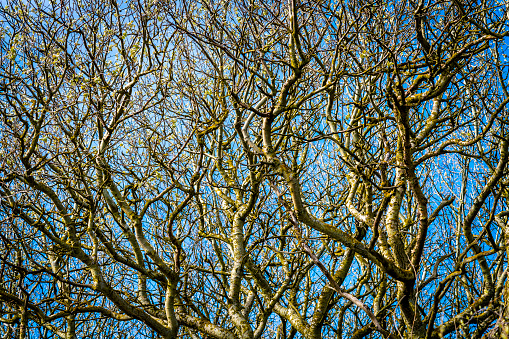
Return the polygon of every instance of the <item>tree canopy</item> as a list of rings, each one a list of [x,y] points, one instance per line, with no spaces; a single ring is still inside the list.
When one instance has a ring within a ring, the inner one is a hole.
[[[12,0],[0,7],[0,333],[5,338],[344,338],[509,338],[509,205],[508,47],[509,19],[507,4],[498,0],[407,1],[255,0],[143,0],[133,1],[61,0]]]

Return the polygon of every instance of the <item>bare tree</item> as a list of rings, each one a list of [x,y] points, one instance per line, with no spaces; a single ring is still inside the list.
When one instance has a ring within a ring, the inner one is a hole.
[[[0,332],[6,338],[124,338],[135,337],[158,338],[509,338],[509,284],[507,279],[509,247],[507,85],[509,73],[506,42],[509,32],[506,5],[498,2],[448,2],[226,1],[51,2],[14,0],[1,8],[0,98],[1,116],[0,214],[3,231],[0,236]]]

